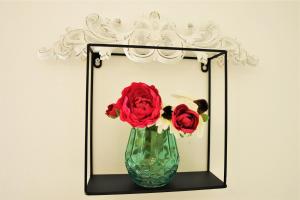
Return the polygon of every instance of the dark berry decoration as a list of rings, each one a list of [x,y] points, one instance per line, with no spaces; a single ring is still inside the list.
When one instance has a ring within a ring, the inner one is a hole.
[[[201,114],[208,110],[208,104],[206,100],[204,99],[198,99],[200,100],[195,100],[194,103],[198,105],[198,107],[197,111],[200,115]]]
[[[163,110],[164,112],[163,111],[162,117],[166,119],[171,120],[172,116],[172,106],[167,106],[163,108]]]

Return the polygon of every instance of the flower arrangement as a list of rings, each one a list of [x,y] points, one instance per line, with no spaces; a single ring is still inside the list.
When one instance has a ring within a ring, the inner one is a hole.
[[[116,103],[113,103],[108,106],[106,111],[106,115],[111,118],[120,118],[120,120],[129,123],[134,128],[145,128],[156,127],[158,133],[168,130],[176,136],[189,136],[196,133],[199,133],[199,127],[209,120],[206,112],[208,109],[208,105],[206,99],[200,99],[196,100],[186,97],[178,95],[173,95],[189,103],[173,106],[169,105],[163,106],[162,100],[157,89],[154,85],[147,85],[146,83],[138,82],[134,82],[129,86],[124,88],[121,96]],[[191,107],[197,108],[194,111]]]

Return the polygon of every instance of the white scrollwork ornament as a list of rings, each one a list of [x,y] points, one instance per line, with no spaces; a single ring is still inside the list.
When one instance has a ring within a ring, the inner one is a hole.
[[[125,27],[120,19],[110,19],[97,14],[92,14],[86,17],[86,27],[77,29],[67,29],[65,34],[55,43],[52,48],[41,48],[38,52],[39,58],[46,59],[52,57],[60,59],[66,59],[74,57],[85,59],[87,54],[86,48],[88,43],[97,43],[120,44],[156,46],[181,47],[185,47],[219,49],[223,49],[228,51],[228,61],[238,65],[257,65],[258,59],[251,55],[235,40],[229,37],[222,36],[217,26],[211,23],[205,26],[195,27],[193,24],[189,23],[184,31],[178,31],[175,24],[161,19],[160,14],[154,10],[147,16],[143,16],[135,21],[131,27]],[[131,48],[123,48],[125,55],[131,60],[137,62],[149,62],[156,61],[164,63],[171,63],[181,61],[187,52],[176,50]],[[99,47],[98,50],[102,60],[109,59],[112,53],[117,48],[103,47]],[[206,64],[208,55],[203,52],[193,52],[198,61]],[[223,65],[223,58],[219,57],[217,62]]]

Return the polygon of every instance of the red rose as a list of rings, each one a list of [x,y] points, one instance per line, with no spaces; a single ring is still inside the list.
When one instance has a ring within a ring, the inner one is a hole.
[[[115,105],[117,104],[111,104],[107,107],[106,114],[106,115],[112,118],[117,118],[119,114],[118,115],[118,110]]]
[[[154,124],[160,116],[160,112],[162,105],[161,98],[159,94],[157,89],[152,85],[150,86],[144,83],[138,82],[140,83],[133,82],[131,85],[123,89],[121,98],[117,101],[116,106],[120,112],[120,119],[123,121],[128,122],[131,126],[141,128]]]
[[[178,130],[183,132],[184,133],[189,133],[189,134],[193,133],[196,129],[198,125],[199,121],[199,114],[194,111],[189,109],[185,104],[179,104],[174,110],[172,114],[172,123],[174,127]]]

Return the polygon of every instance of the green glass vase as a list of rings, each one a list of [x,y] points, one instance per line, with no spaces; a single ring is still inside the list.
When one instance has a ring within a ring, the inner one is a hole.
[[[137,185],[148,188],[162,187],[170,182],[176,173],[178,166],[179,160],[179,156],[175,136],[171,134],[169,130],[166,130],[161,133],[157,133],[157,127],[153,126],[153,127],[141,129],[139,128],[132,128],[131,130],[129,139],[125,155],[125,162],[128,173],[131,178]]]

